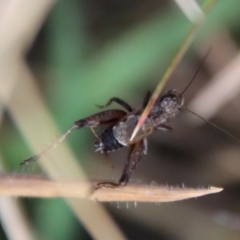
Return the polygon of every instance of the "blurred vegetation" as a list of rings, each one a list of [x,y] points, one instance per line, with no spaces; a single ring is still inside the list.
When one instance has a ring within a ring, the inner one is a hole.
[[[63,132],[76,120],[98,111],[94,104],[103,104],[112,96],[120,97],[132,104],[140,106],[145,92],[154,88],[191,25],[184,15],[173,1],[159,1],[155,0],[147,1],[140,0],[120,1],[92,0],[88,1],[66,0],[59,0],[50,13],[28,55],[28,61],[38,81],[39,88],[60,128]],[[41,239],[91,239],[77,221],[64,202],[60,199],[50,200],[30,200],[23,202],[27,208]],[[240,17],[239,13],[240,1],[229,1],[219,0],[207,19],[187,57],[194,60],[196,56],[194,50],[201,42],[202,38],[223,28],[229,30],[234,36],[237,44],[239,44],[240,36],[239,27]],[[11,171],[16,171],[18,165],[24,156],[31,154],[24,145],[14,126],[10,124],[7,113],[3,123],[4,128],[1,133],[0,140],[3,155],[7,159],[6,166]],[[94,172],[86,169],[94,163],[86,162],[89,156],[97,157],[91,153],[93,136],[86,129],[72,134],[69,138],[69,142],[72,148],[87,171]],[[181,239],[171,233],[158,232],[154,238],[154,231],[150,231],[146,226],[140,231],[141,222],[129,223],[135,230],[129,229],[123,216],[114,213],[120,223],[125,221],[124,230],[131,235],[133,239],[143,239],[135,232],[148,232],[153,235],[152,239],[159,239],[159,236],[164,236],[164,239]],[[56,136],[49,136],[46,132],[46,142],[50,142]],[[166,149],[173,150],[168,145]],[[151,175],[150,171],[145,175]]]

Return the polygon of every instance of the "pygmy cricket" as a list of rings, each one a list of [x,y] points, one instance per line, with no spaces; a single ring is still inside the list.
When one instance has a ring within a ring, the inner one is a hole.
[[[131,140],[132,133],[141,115],[151,96],[150,92],[148,92],[141,107],[137,109],[132,108],[129,104],[120,98],[114,97],[109,100],[106,105],[98,107],[106,107],[115,102],[124,108],[124,110],[116,109],[102,111],[98,113],[79,120],[74,123],[63,136],[58,139],[54,144],[42,152],[27,159],[20,164],[23,165],[28,164],[35,161],[44,155],[49,151],[55,147],[66,138],[67,135],[71,133],[73,129],[80,129],[86,127],[90,128],[96,137],[94,145],[94,151],[102,153],[106,155],[110,152],[117,150],[124,147],[129,147],[129,153],[121,177],[117,183],[109,182],[100,182],[95,186],[95,190],[104,187],[112,188],[123,187],[128,183],[133,172],[136,168],[143,154],[147,154],[147,137],[156,130],[165,131],[170,131],[173,129],[165,123],[179,114],[180,110],[185,109],[204,120],[236,140],[240,141],[227,132],[188,109],[184,105],[184,100],[183,95],[191,84],[198,72],[201,66],[200,65],[194,76],[184,90],[180,93],[174,90],[170,90],[158,98],[145,121],[133,139]],[[97,127],[106,127],[98,136],[94,130]]]

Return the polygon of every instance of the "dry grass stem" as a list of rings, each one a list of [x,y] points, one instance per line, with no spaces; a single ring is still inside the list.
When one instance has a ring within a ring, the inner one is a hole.
[[[1,18],[0,31],[3,36],[0,41],[0,59],[2,60],[0,66],[0,81],[1,87],[0,92],[1,108],[7,109],[12,118],[19,127],[20,131],[34,150],[34,152],[38,152],[39,141],[44,140],[46,132],[53,136],[58,132],[55,123],[50,116],[43,102],[42,97],[39,93],[38,88],[33,77],[28,67],[23,58],[24,54],[33,41],[54,1],[48,0],[41,1],[37,4],[28,0],[21,1],[11,1],[5,13]],[[125,238],[114,222],[102,206],[88,202],[84,204],[77,199],[66,199],[70,207],[77,217],[82,223],[90,234],[95,239],[105,239],[105,233],[108,229],[108,235],[110,239],[116,239],[123,240]],[[55,163],[46,161],[44,167],[52,179],[61,176],[66,176],[70,171],[71,177],[85,175],[67,147],[63,150],[62,159],[68,159],[68,168],[66,171],[66,162],[57,161],[57,156]],[[34,116],[42,123],[40,124],[33,119],[32,124],[29,124],[29,113],[35,113],[30,116]],[[36,130],[36,126],[40,126]],[[94,216],[94,220],[90,216]],[[20,100],[23,96],[23,101]]]
[[[39,141],[46,138],[45,132],[53,136],[58,132],[54,122],[47,110],[47,109],[43,102],[29,69],[24,62],[19,62],[21,75],[19,78],[21,79],[21,83],[17,83],[17,87],[18,91],[16,91],[9,104],[4,97],[2,100],[8,108],[20,131],[34,151],[34,152],[38,152],[39,145]],[[108,234],[111,235],[110,239],[116,239],[123,240],[125,238],[114,222],[101,205],[94,205],[90,202],[82,204],[82,202],[77,199],[66,199],[70,207],[92,236],[96,239],[105,239],[105,235],[102,229],[108,229]],[[58,179],[65,178],[69,179],[76,178],[82,178],[85,174],[70,151],[64,143],[60,148],[54,152],[56,157],[52,157],[50,161],[44,158],[40,161],[45,170],[51,178]],[[33,113],[31,122],[28,121],[29,116],[25,112]],[[94,225],[92,220],[89,216],[94,216]],[[0,89],[0,98],[4,96]],[[25,106],[25,111],[22,111],[22,106]],[[42,126],[38,128],[34,126]],[[68,166],[66,169],[66,161]],[[30,101],[33,104],[29,104]],[[39,185],[35,185],[36,188]]]
[[[4,231],[8,239],[15,240],[20,239],[29,240],[34,239],[35,234],[34,229],[34,228],[28,220],[24,213],[19,201],[12,197],[6,196],[1,196],[0,201],[0,208],[1,224]],[[3,172],[4,170],[3,164],[4,160],[0,153],[0,171]],[[15,226],[13,232],[12,230],[12,226]]]
[[[178,49],[175,55],[169,65],[167,69],[160,80],[146,106],[139,119],[137,124],[134,129],[132,135],[130,139],[132,141],[141,127],[153,107],[161,92],[163,88],[169,79],[176,67],[179,63],[183,57],[190,46],[197,32],[205,18],[203,14],[201,12],[201,14],[197,16],[196,20],[192,25],[188,33]],[[204,5],[203,7],[203,11],[206,15],[209,12],[214,3],[214,0],[206,0]]]
[[[238,53],[236,57],[224,68],[219,72],[216,75],[209,84],[200,91],[199,92],[191,103],[190,102],[189,108],[192,109],[200,115],[207,119],[209,119],[215,115],[226,103],[232,100],[239,94],[240,84],[240,53]],[[202,122],[201,120],[197,121],[194,122],[201,124]]]
[[[222,188],[211,187],[207,188],[183,188],[179,187],[143,185],[130,184],[124,187],[125,188],[109,189],[105,188],[98,190],[92,194],[90,194],[92,191],[96,182],[91,183],[84,181],[55,181],[47,178],[36,176],[25,176],[25,177],[18,175],[13,176],[7,175],[0,175],[0,194],[8,196],[35,197],[47,197],[45,198],[62,197],[79,198],[102,202],[124,201],[131,202],[169,202],[193,198],[219,192],[223,190]]]
[[[2,226],[6,235],[7,235],[7,239],[16,240],[20,239],[29,240],[35,239],[35,233],[34,228],[26,218],[24,214],[24,212],[20,205],[20,203],[15,199],[11,197],[3,196],[1,196],[0,201],[1,223]],[[13,225],[14,227],[14,232],[13,229]]]
[[[175,0],[176,3],[188,19],[192,22],[196,21],[197,15],[198,17],[201,13],[202,14],[204,15],[203,11],[202,11],[197,2],[198,1],[192,0]]]

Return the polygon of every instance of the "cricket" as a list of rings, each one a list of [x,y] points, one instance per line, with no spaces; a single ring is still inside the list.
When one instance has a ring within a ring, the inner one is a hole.
[[[96,184],[94,191],[103,187],[110,188],[124,187],[129,181],[133,172],[136,168],[143,154],[146,155],[148,148],[147,137],[155,131],[172,131],[172,127],[167,124],[170,120],[174,118],[179,114],[181,110],[186,110],[205,121],[237,141],[240,143],[240,140],[234,136],[213,123],[205,119],[196,113],[184,106],[184,98],[183,96],[193,82],[203,63],[207,56],[206,55],[191,80],[182,92],[179,92],[175,90],[170,90],[158,98],[144,122],[137,133],[132,140],[133,132],[151,96],[151,92],[147,92],[142,105],[140,108],[135,109],[123,100],[117,97],[113,97],[103,106],[96,105],[101,108],[103,108],[108,106],[114,102],[120,105],[125,110],[116,109],[106,110],[77,121],[52,145],[40,153],[32,156],[21,163],[21,165],[25,165],[35,161],[56,147],[75,129],[90,128],[95,137],[94,148],[95,152],[103,153],[108,159],[108,153],[126,147],[129,149],[124,169],[118,183],[110,182],[100,182]],[[98,127],[104,127],[104,130],[99,134],[96,133],[94,129]]]

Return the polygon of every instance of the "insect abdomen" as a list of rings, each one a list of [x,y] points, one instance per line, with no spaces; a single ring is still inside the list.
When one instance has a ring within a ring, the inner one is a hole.
[[[94,150],[97,152],[101,152],[101,153],[105,152],[109,152],[114,151],[123,147],[123,145],[119,143],[117,139],[115,137],[113,133],[113,131],[112,127],[108,127],[110,128],[105,129],[99,137],[99,139],[96,139],[94,145]]]

